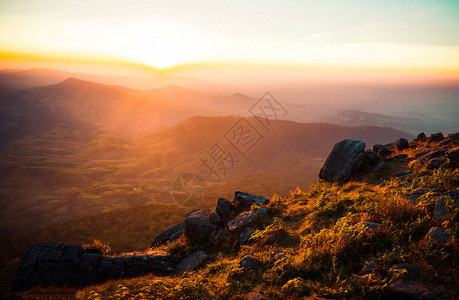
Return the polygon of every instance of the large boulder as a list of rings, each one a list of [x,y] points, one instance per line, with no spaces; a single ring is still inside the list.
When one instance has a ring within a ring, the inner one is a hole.
[[[336,144],[319,173],[319,178],[328,181],[346,182],[353,176],[360,171],[360,169],[364,162],[365,158],[364,152],[365,144],[364,142],[355,140],[344,140]]]
[[[437,132],[439,133],[432,134],[429,136],[428,141],[431,142],[438,142],[444,139],[444,137],[442,133],[441,132]]]
[[[217,227],[217,226],[210,221],[211,212],[207,210],[197,210],[190,212],[185,215],[185,235],[187,239],[194,239],[203,241],[209,239],[212,233]]]
[[[157,236],[155,238],[151,244],[151,247],[155,247],[164,244],[169,243],[178,239],[184,235],[185,229],[185,224],[184,222],[166,229]]]
[[[80,246],[55,243],[42,243],[29,245],[17,266],[13,277],[12,286],[14,290],[23,290],[32,288],[34,286],[59,286],[82,287],[110,279],[116,279],[126,277],[140,276],[149,273],[153,273],[158,275],[165,274],[170,274],[174,271],[172,258],[169,254],[160,251],[140,253],[129,253],[116,256],[104,256],[100,254],[85,252]]]
[[[444,244],[448,242],[452,237],[452,235],[444,229],[440,227],[432,227],[428,232],[426,235],[427,238],[435,241],[441,244]]]
[[[419,134],[418,135],[416,139],[416,141],[421,142],[427,141],[426,140],[427,138],[424,132],[422,132]]]

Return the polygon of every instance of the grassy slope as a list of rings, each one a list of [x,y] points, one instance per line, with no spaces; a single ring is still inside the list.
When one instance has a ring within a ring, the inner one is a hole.
[[[289,197],[274,196],[269,204],[271,213],[259,220],[254,236],[255,245],[236,246],[219,253],[212,244],[188,244],[182,239],[164,247],[179,258],[202,249],[207,251],[211,258],[196,271],[169,277],[158,277],[150,275],[144,277],[114,281],[86,288],[76,293],[78,299],[158,298],[173,299],[201,299],[230,298],[235,299],[248,292],[257,291],[276,299],[294,299],[306,295],[315,295],[324,297],[353,299],[382,297],[385,286],[397,279],[407,277],[405,272],[386,273],[393,264],[403,262],[412,264],[420,269],[420,275],[416,280],[438,294],[445,299],[453,299],[459,285],[459,255],[458,225],[459,204],[447,198],[447,215],[435,224],[432,220],[434,205],[439,195],[450,189],[457,189],[459,181],[459,170],[444,159],[442,167],[435,169],[424,168],[413,173],[409,179],[414,185],[407,188],[401,186],[406,180],[387,179],[385,188],[378,185],[379,179],[406,167],[406,162],[391,162],[377,173],[360,180],[343,184],[317,183],[305,191],[299,189],[292,191]],[[431,226],[441,226],[453,234],[453,239],[444,246],[426,239],[425,234]],[[243,272],[238,266],[239,261],[245,254],[251,254],[264,261],[264,268],[258,271]],[[417,187],[429,187],[431,191],[421,197],[416,206],[403,199],[403,195]],[[373,262],[375,269],[373,273],[361,276],[357,275],[365,260]],[[356,224],[361,221],[372,221],[386,226],[383,230],[372,230]],[[274,232],[281,235],[279,243],[264,245],[265,238]],[[276,261],[273,256],[280,252],[286,253],[286,258]],[[50,291],[37,289],[28,293],[36,295]]]

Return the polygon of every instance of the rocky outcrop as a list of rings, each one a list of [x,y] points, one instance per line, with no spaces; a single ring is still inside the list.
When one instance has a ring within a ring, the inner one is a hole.
[[[328,157],[324,165],[321,169],[319,174],[319,178],[328,181],[346,182],[359,171],[361,167],[364,163],[365,157],[364,153],[365,143],[361,141],[351,140],[344,140],[337,143]]]
[[[180,238],[184,235],[185,231],[185,223],[181,223],[179,224],[168,228],[162,232],[157,236],[155,238],[151,244],[151,247],[155,247],[164,244],[172,242]]]
[[[55,243],[43,243],[28,246],[21,260],[18,264],[15,271],[12,284],[13,289],[18,290],[25,290],[37,285],[44,286],[60,286],[81,287],[111,279],[139,276],[149,273],[160,275],[174,273],[174,267],[171,256],[164,252],[159,251],[151,252],[125,254],[120,256],[104,256],[100,254],[84,252],[80,246]]]

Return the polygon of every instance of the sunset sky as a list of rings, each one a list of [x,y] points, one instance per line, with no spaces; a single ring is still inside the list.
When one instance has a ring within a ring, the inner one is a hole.
[[[3,67],[41,66],[52,61],[75,62],[132,63],[162,69],[186,64],[250,64],[405,70],[451,74],[457,75],[459,71],[459,1],[434,0],[344,1],[335,0],[319,1],[289,0],[277,1],[244,1],[240,0],[226,1],[116,1],[112,0],[82,1],[43,0],[39,1],[16,0],[12,1],[0,0],[0,48]]]

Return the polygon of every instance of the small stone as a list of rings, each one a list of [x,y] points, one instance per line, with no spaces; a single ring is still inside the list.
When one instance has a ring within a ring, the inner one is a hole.
[[[394,158],[399,160],[407,158],[409,156],[406,154],[398,154],[394,156]]]
[[[261,261],[249,255],[246,255],[246,256],[242,258],[239,264],[240,266],[241,267],[246,270],[253,270],[257,269],[261,267],[262,263]]]
[[[416,139],[416,141],[421,142],[427,141],[426,140],[427,138],[424,132],[422,132],[419,134],[418,135]]]
[[[396,173],[391,176],[395,178],[396,178],[409,175],[413,173],[413,171],[411,170],[403,170],[405,171],[401,171]]]
[[[244,300],[268,300],[268,298],[259,293],[253,292],[251,293],[245,294],[243,297]]]
[[[268,212],[268,207],[264,206],[257,209],[257,214],[260,216],[266,215]]]
[[[406,275],[405,275],[407,279],[412,279],[416,278],[419,274],[419,269],[416,267],[410,264],[404,263],[400,263],[392,266],[389,270],[389,274],[393,275],[392,274],[397,270],[401,270],[403,269],[407,271]]]
[[[285,253],[281,252],[279,253],[277,253],[274,257],[275,260],[279,260],[286,257]]]
[[[260,196],[244,192],[236,191],[235,194],[234,199],[232,203],[234,206],[240,209],[245,210],[249,209],[253,204],[259,205],[263,205],[268,203],[268,199],[265,198]]]
[[[360,222],[356,225],[361,225],[367,228],[372,229],[383,229],[384,227],[383,225],[372,222],[367,222],[363,221],[361,222]]]
[[[405,195],[405,199],[406,199],[414,204],[417,204],[417,201],[419,197],[420,197],[429,191],[429,189],[427,188],[420,188],[413,190],[409,193]]]
[[[409,144],[407,139],[403,138],[401,138],[394,143],[394,147],[398,150],[402,150],[407,149],[409,148]]]
[[[433,221],[437,222],[440,221],[441,218],[446,215],[446,211],[445,200],[446,200],[444,196],[440,196],[437,200],[436,203],[433,216]]]
[[[365,261],[363,266],[361,270],[359,271],[359,275],[365,275],[373,273],[374,267],[373,263],[369,261]]]
[[[203,251],[198,251],[186,257],[179,261],[177,268],[179,273],[182,273],[186,271],[190,271],[197,267],[200,264],[205,260],[207,259],[208,255]]]
[[[436,241],[441,244],[444,244],[448,242],[452,237],[452,235],[444,229],[440,227],[432,227],[428,232],[426,235],[427,238],[432,239]]]

